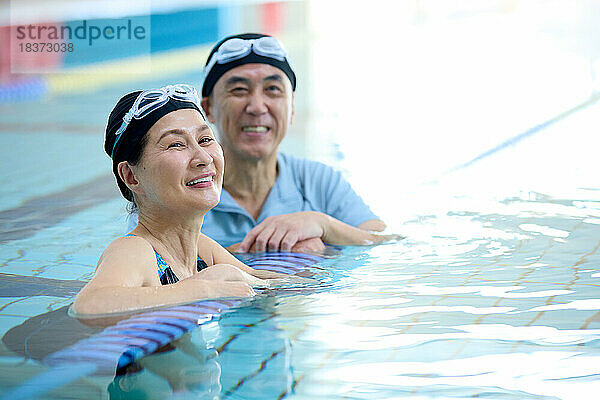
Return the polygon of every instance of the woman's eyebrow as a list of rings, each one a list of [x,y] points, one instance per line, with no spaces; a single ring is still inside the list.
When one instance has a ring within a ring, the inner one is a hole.
[[[166,131],[161,135],[157,141],[158,142],[159,142],[165,137],[171,135],[180,135],[182,136],[186,134],[186,133],[183,129],[177,128],[173,128]]]
[[[161,135],[157,141],[158,142],[159,142],[165,137],[171,135],[178,135],[183,136],[187,134],[187,131],[183,129],[179,128],[173,128],[166,131]],[[208,125],[206,124],[200,126],[197,130],[199,132],[203,132],[210,129]]]

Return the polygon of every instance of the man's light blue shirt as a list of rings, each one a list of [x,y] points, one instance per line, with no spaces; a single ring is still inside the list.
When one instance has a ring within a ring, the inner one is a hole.
[[[278,173],[275,183],[268,195],[257,220],[253,219],[231,196],[225,189],[222,192],[219,204],[205,215],[202,232],[226,247],[242,241],[248,232],[255,226],[270,216],[292,213],[302,211],[319,211],[353,226],[357,226],[368,220],[379,219],[352,188],[342,174],[331,167],[319,162],[297,158],[279,152],[277,161]]]

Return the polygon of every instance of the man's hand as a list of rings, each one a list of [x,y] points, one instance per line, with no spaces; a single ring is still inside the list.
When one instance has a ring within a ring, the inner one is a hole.
[[[321,238],[325,232],[326,216],[322,213],[311,211],[303,211],[299,212],[269,217],[253,228],[239,245],[237,249],[238,252],[247,252],[252,249],[257,252],[268,251],[291,251],[296,244],[300,243],[308,249],[319,248],[317,242],[313,240],[302,244],[302,242],[308,239],[318,239],[322,243]]]
[[[323,252],[325,243],[344,246],[353,245],[371,245],[403,239],[403,235],[384,235],[370,232],[363,229],[384,229],[385,225],[382,221],[376,220],[366,221],[357,228],[320,212],[307,211],[269,217],[253,228],[239,244],[231,246],[227,249],[236,252],[292,251],[301,252]]]
[[[327,248],[324,243],[321,239],[316,237],[299,241],[292,247],[291,252],[304,253],[312,253],[323,254]],[[232,245],[226,248],[229,252],[234,253],[240,252],[239,249],[241,242]],[[246,252],[251,253],[257,252],[255,243]]]
[[[321,254],[325,251],[326,247],[324,243],[321,238],[311,238],[299,241],[292,247],[291,251],[299,253],[316,253]]]

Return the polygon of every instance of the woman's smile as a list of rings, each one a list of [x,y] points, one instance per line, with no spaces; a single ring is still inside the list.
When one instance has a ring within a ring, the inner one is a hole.
[[[186,186],[196,188],[202,188],[211,187],[213,186],[214,178],[217,174],[214,172],[209,172],[211,173],[204,174],[197,177],[186,183]]]

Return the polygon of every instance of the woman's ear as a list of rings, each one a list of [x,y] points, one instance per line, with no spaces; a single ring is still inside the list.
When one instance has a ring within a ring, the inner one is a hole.
[[[122,161],[117,166],[119,177],[132,192],[139,192],[140,190],[139,183],[135,175],[131,165],[126,161]]]

